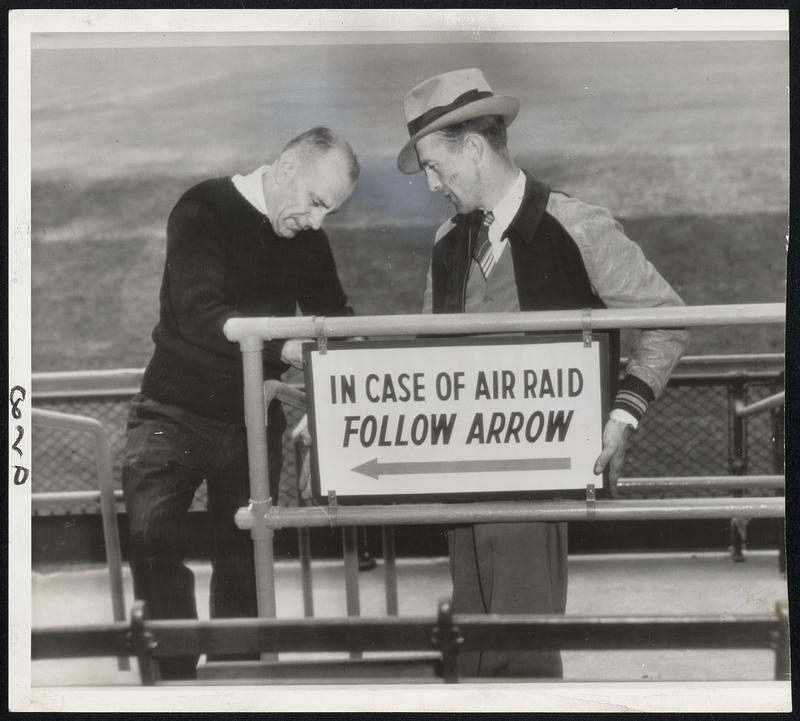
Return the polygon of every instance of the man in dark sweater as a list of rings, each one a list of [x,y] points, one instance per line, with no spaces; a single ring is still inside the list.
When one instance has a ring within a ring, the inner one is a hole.
[[[122,480],[129,526],[131,563],[135,597],[146,601],[151,618],[197,618],[193,574],[184,564],[184,524],[197,487],[206,479],[213,551],[210,608],[212,617],[257,616],[253,550],[250,534],[235,527],[234,512],[248,503],[249,491],[241,354],[238,345],[225,339],[222,328],[229,318],[240,316],[293,316],[298,308],[305,315],[351,315],[326,235],[320,228],[325,216],[338,210],[352,192],[360,169],[350,145],[327,128],[313,128],[289,142],[273,164],[260,167],[251,174],[203,181],[186,192],[171,212],[167,226],[167,253],[160,295],[160,316],[153,332],[155,351],[145,371],[141,392],[133,400],[129,417]],[[265,379],[277,379],[291,366],[302,367],[301,339],[264,342],[263,363]],[[281,465],[281,435],[286,425],[279,402],[273,402],[268,410],[270,496],[277,502]],[[197,657],[178,657],[161,661],[162,679],[193,678]]]
[[[404,107],[410,137],[397,159],[403,173],[425,172],[430,190],[441,193],[453,203],[457,212],[436,233],[423,307],[424,312],[447,313],[513,312],[517,311],[682,305],[681,299],[626,236],[607,210],[586,204],[551,190],[514,164],[507,147],[506,128],[519,111],[516,98],[494,95],[480,70],[473,68],[438,75],[413,88],[405,98]],[[457,613],[565,613],[567,580],[567,539],[565,523],[506,523],[457,527],[448,533],[453,581],[453,611]],[[630,432],[637,426],[649,403],[662,393],[670,373],[687,346],[688,334],[681,330],[648,329],[640,332],[633,342],[624,378],[612,399],[612,409],[603,430],[602,450],[593,467],[596,475],[608,468],[610,483],[617,482]],[[562,677],[562,664],[558,652],[515,652],[459,653],[460,672],[465,676]],[[612,354],[619,360],[618,340]]]

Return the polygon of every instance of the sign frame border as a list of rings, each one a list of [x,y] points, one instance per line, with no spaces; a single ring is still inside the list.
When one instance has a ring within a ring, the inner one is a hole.
[[[569,342],[584,344],[582,332],[572,331],[556,332],[548,331],[502,334],[488,336],[425,336],[352,341],[346,340],[327,340],[327,350],[435,347],[465,345],[465,338],[472,345],[501,346]],[[485,491],[454,493],[354,495],[335,495],[336,505],[387,505],[423,503],[446,503],[485,501],[531,500],[586,500],[586,488],[562,490]],[[601,433],[610,411],[611,400],[609,396],[611,357],[611,331],[592,331],[591,340],[598,343],[601,407],[599,420]],[[309,431],[314,439],[317,427],[314,398],[313,367],[314,355],[320,353],[318,344],[314,341],[303,344],[304,370]],[[311,485],[313,504],[329,506],[329,496],[321,494],[321,479],[317,444],[313,440],[309,450],[311,454]],[[596,476],[595,497],[599,499],[612,498],[607,467],[601,476]]]

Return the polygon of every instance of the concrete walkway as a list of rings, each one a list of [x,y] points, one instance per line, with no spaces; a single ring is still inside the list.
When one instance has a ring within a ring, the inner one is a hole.
[[[569,557],[568,614],[633,615],[745,614],[771,612],[776,601],[788,598],[786,580],[779,572],[776,552],[750,552],[745,563],[733,563],[726,553],[590,555]],[[631,681],[635,680],[746,681],[772,680],[774,671],[774,654],[770,651],[572,651],[563,653],[565,681]],[[102,566],[86,566],[38,570],[32,577],[32,622],[35,627],[112,621],[107,570]],[[450,583],[446,558],[426,560],[398,559],[399,615],[435,616],[438,601],[449,596]],[[140,683],[133,658],[131,671],[118,671],[115,659],[67,659],[32,662],[32,686],[107,685],[135,685]],[[320,561],[313,564],[315,616],[346,616],[344,577],[342,562]],[[276,565],[277,613],[279,618],[302,617],[303,606],[298,563],[282,562]],[[359,573],[361,616],[385,616],[384,574],[380,561],[376,569]],[[200,618],[208,618],[209,564],[191,564],[195,575]],[[132,603],[131,578],[125,568],[126,608]]]

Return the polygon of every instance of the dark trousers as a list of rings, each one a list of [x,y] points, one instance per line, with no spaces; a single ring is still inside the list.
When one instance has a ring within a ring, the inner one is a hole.
[[[135,598],[146,602],[150,617],[154,619],[197,618],[194,576],[184,563],[187,514],[197,489],[204,479],[207,483],[212,553],[212,573],[210,585],[210,617],[255,617],[257,613],[253,544],[249,532],[238,529],[234,521],[235,512],[250,501],[246,435],[245,426],[211,420],[140,394],[133,399],[129,414],[122,482],[129,528],[130,558]],[[273,501],[277,502],[281,465],[281,427],[271,428],[268,437],[270,465],[270,491]],[[194,656],[162,658],[160,668],[163,679],[194,678],[198,658]]]
[[[452,611],[459,614],[564,614],[566,606],[567,580],[567,527],[565,523],[498,523],[456,527],[448,532],[451,571],[453,579]],[[560,652],[556,651],[494,651],[460,653],[458,659],[459,676],[472,677],[562,678],[563,674]]]

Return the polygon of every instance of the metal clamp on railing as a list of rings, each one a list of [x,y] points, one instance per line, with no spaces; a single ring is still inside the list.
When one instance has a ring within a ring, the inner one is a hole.
[[[131,649],[137,658],[142,685],[153,685],[160,680],[159,668],[152,655],[158,645],[151,632],[145,628],[148,614],[144,601],[136,600],[132,608],[130,630],[126,635],[126,646]]]
[[[582,332],[583,344],[585,348],[591,348],[592,344],[592,310],[589,308],[585,308],[581,310],[582,316]]]
[[[325,324],[326,318],[323,316],[316,316],[313,318],[314,328],[314,334],[317,344],[317,349],[321,355],[325,355],[327,352],[327,336],[325,330]]]
[[[431,631],[429,637],[431,645],[442,653],[442,675],[445,683],[456,683],[458,679],[457,658],[460,646],[464,644],[464,637],[461,631],[452,621],[452,608],[450,602],[445,600],[439,603],[437,623]]]
[[[590,521],[594,518],[596,510],[596,496],[594,484],[587,484],[586,489],[586,495],[587,517]]]
[[[256,500],[250,499],[248,506],[238,509],[235,514],[234,519],[236,526],[241,530],[251,530],[251,537],[255,540],[267,540],[273,537],[274,529],[274,523],[267,523],[267,518],[270,514],[272,503],[271,498],[264,500]]]

